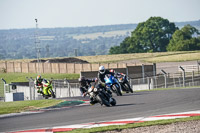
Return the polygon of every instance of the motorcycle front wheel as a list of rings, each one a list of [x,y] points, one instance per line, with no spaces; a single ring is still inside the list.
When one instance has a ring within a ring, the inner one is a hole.
[[[113,89],[117,95],[117,96],[122,96],[121,90],[120,90],[120,86],[116,84],[114,84],[112,87],[113,87]],[[117,86],[116,86],[117,85]],[[118,86],[118,87],[117,87]]]
[[[56,97],[55,94],[52,89],[49,90],[53,99],[54,98]]]

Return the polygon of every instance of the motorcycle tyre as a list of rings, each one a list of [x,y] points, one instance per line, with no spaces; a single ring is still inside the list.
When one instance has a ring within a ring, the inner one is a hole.
[[[127,83],[125,83],[124,86],[126,87],[129,92],[133,93],[133,91],[129,84]]]
[[[55,98],[55,92],[54,94],[53,90],[50,89],[49,91],[50,91],[52,98]]]
[[[112,99],[113,100],[110,104],[113,106],[117,105],[116,104],[116,101],[113,97]]]
[[[110,105],[110,103],[101,95],[97,95],[97,98],[99,102],[101,105],[105,105],[107,107],[111,106]]]
[[[122,91],[127,92],[125,93],[129,93],[129,89],[123,84],[120,84],[122,89]]]
[[[112,87],[115,87],[112,89],[116,92],[117,96],[122,96],[122,94],[120,88],[116,87],[115,83]]]
[[[44,98],[47,99],[50,97],[48,95],[44,95]]]

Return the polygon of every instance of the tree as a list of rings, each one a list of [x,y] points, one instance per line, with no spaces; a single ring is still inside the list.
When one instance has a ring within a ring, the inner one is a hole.
[[[134,37],[137,41],[143,48],[144,52],[150,52],[148,51],[157,52],[162,52],[166,51],[166,46],[168,45],[170,38],[171,40],[172,35],[175,31],[178,28],[176,28],[174,23],[170,23],[167,19],[164,19],[160,17],[152,17],[145,22],[141,23],[137,26],[136,30],[132,32],[132,37]]]
[[[187,25],[185,26],[181,29],[176,31],[173,35],[167,48],[168,51],[183,51],[196,50],[200,50],[200,37],[197,37],[197,36],[199,33],[199,32],[196,28],[191,26],[192,25]],[[196,35],[196,38],[195,36]]]
[[[145,22],[139,23],[135,30],[131,33],[131,37],[125,39],[120,45],[120,46],[111,47],[110,52],[110,54],[117,53],[129,53],[148,52],[162,52],[166,51],[166,47],[172,37],[172,34],[178,29],[175,25],[174,23],[170,23],[167,19],[164,19],[160,17],[151,17]]]

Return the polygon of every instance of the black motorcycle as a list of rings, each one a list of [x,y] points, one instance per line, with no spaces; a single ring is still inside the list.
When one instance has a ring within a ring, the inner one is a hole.
[[[112,95],[105,91],[105,89],[103,88],[91,86],[88,90],[87,93],[93,101],[95,103],[101,103],[99,104],[104,105],[108,107],[110,106],[114,106],[116,105],[116,101],[112,96]]]
[[[131,88],[128,80],[126,75],[121,75],[116,77],[118,77],[118,80],[121,86],[122,90],[128,93],[130,92],[133,93],[133,92],[132,88]]]

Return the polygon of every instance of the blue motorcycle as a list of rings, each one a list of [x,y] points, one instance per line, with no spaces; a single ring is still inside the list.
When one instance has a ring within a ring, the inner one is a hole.
[[[117,96],[122,96],[121,90],[121,86],[118,81],[114,76],[110,75],[106,75],[104,79],[105,80],[106,88],[110,89],[111,91],[112,89],[112,92],[116,93]]]

